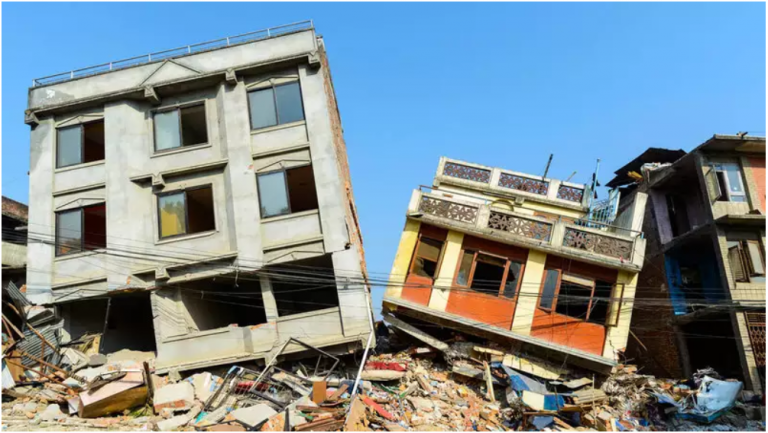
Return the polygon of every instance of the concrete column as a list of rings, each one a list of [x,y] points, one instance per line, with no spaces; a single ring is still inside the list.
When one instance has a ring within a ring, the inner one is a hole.
[[[435,282],[435,286],[442,287],[446,289],[437,288],[433,288],[428,306],[433,309],[440,311],[445,311],[450,293],[450,288],[453,284],[454,277],[458,264],[461,259],[461,252],[464,235],[463,233],[449,230],[446,241],[440,267]]]
[[[619,313],[618,322],[616,326],[607,327],[607,333],[604,347],[603,356],[611,359],[618,360],[618,354],[626,348],[634,303],[634,299],[638,280],[638,274],[625,271],[619,271],[617,279],[617,287],[611,295],[612,299],[622,295],[620,284],[623,284],[623,294],[621,303],[619,307]],[[612,310],[608,312],[612,315],[615,314]],[[610,309],[616,308],[613,303]]]
[[[553,200],[557,200],[557,196],[559,188],[561,184],[560,180],[553,179],[549,181],[548,193],[547,194],[547,199]]]
[[[420,221],[407,219],[401,236],[399,245],[396,253],[389,280],[389,285],[385,293],[385,297],[400,298],[402,291],[402,286],[405,282],[410,265],[412,256],[417,242],[420,228]]]
[[[30,149],[29,200],[29,215],[28,224],[29,237],[47,240],[53,240],[55,236],[55,220],[52,195],[54,183],[55,155],[55,142],[56,132],[53,119],[40,120],[42,121],[31,131]],[[26,296],[32,303],[39,304],[49,303],[53,301],[52,287],[55,253],[54,246],[30,239],[27,250],[27,289]]]
[[[220,132],[222,136],[222,145],[230,161],[225,170],[225,183],[227,190],[227,212],[232,235],[231,246],[238,250],[238,265],[259,269],[262,265],[263,253],[261,237],[260,213],[255,174],[252,167],[252,156],[249,119],[243,111],[248,105],[245,85],[241,80],[234,86],[224,83],[220,85],[217,100],[218,112],[223,121],[220,121]]]
[[[275,322],[279,316],[275,298],[270,279],[265,275],[261,275],[259,276],[262,297],[266,319],[269,322]]]
[[[365,285],[359,282],[359,276],[363,274],[360,265],[360,255],[356,245],[352,245],[349,249],[332,253],[333,266],[336,271],[336,281],[341,319],[344,336],[363,335],[367,337],[371,330],[371,319],[370,312],[366,305],[371,305]],[[346,277],[351,275],[353,279]]]
[[[526,263],[511,330],[522,335],[530,335],[533,319],[539,299],[540,288],[544,273],[544,267],[546,262],[547,254],[543,252],[533,250],[529,250],[528,257]]]
[[[344,250],[349,240],[347,229],[344,223],[346,214],[344,193],[345,189],[339,171],[336,152],[333,142],[333,135],[324,84],[325,69],[312,69],[305,65],[300,65],[299,73],[305,113],[306,123],[315,180],[323,234],[326,253]]]

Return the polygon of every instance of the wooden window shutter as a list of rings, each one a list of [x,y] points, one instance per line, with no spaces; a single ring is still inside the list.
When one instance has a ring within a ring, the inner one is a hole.
[[[742,282],[748,280],[740,246],[734,246],[729,248],[728,253],[728,257],[731,268],[732,273],[734,280]]]
[[[745,260],[749,267],[750,275],[765,275],[765,268],[759,243],[754,240],[744,241],[744,245],[743,249],[747,259]]]
[[[717,200],[722,196],[723,192],[722,192],[718,182],[716,169],[714,164],[709,165],[710,170],[706,173],[705,178],[707,190],[711,200],[713,202]]]

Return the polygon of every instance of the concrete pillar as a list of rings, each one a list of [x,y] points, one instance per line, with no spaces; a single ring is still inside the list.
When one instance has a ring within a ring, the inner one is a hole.
[[[617,285],[614,291],[611,295],[612,298],[622,297],[618,312],[619,316],[616,326],[611,326],[607,328],[606,340],[604,347],[603,356],[611,359],[618,360],[618,354],[626,348],[631,321],[633,307],[638,278],[638,274],[625,271],[619,271],[617,279]],[[609,317],[613,317],[614,313],[613,309],[617,308],[616,304],[612,303]],[[623,283],[623,297],[621,293]]]
[[[263,303],[264,305],[264,310],[267,322],[275,322],[279,316],[275,298],[270,279],[265,275],[260,275],[259,278]]]
[[[260,229],[260,213],[255,174],[249,161],[252,161],[249,118],[243,114],[243,107],[248,107],[247,96],[244,83],[240,81],[234,86],[224,83],[220,85],[217,100],[218,114],[223,118],[220,122],[220,131],[223,151],[228,157],[230,162],[224,172],[227,197],[228,226],[232,228],[231,248],[238,250],[238,264],[256,269],[262,266],[263,253]],[[233,165],[233,161],[237,161],[241,165]]]
[[[407,219],[403,230],[390,275],[389,284],[385,293],[385,297],[400,298],[402,291],[402,286],[405,282],[410,265],[412,256],[417,242],[420,228],[420,221]]]
[[[363,335],[367,336],[372,331],[370,312],[366,305],[370,305],[366,286],[359,281],[362,270],[360,266],[360,255],[356,245],[352,245],[349,249],[332,253],[333,268],[340,271],[336,271],[336,281],[341,319],[344,336]]]
[[[428,304],[429,308],[441,311],[445,311],[450,293],[450,288],[453,284],[454,276],[461,258],[461,252],[464,235],[463,233],[454,231],[449,231],[447,235],[440,267],[435,282],[435,286],[443,288],[433,288]]]
[[[515,312],[511,330],[522,335],[530,335],[533,319],[539,299],[540,288],[544,273],[544,267],[546,262],[547,254],[541,251],[529,250]]]
[[[29,237],[48,240],[55,239],[55,220],[52,195],[54,184],[55,150],[55,142],[56,132],[53,119],[40,120],[42,121],[31,131],[30,150],[29,199],[29,215],[28,224]],[[37,241],[30,240],[27,249],[27,289],[26,296],[32,303],[39,304],[49,303],[53,301],[52,286],[55,253],[54,246]]]

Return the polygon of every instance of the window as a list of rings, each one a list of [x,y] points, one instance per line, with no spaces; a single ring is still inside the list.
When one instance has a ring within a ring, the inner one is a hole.
[[[411,273],[434,280],[437,277],[438,265],[444,242],[424,237],[420,237],[416,250],[415,255],[411,269]]]
[[[686,204],[683,198],[679,195],[666,195],[667,209],[673,237],[676,237],[689,231],[690,229],[689,221]]]
[[[297,81],[291,83],[283,84],[263,89],[252,91],[248,93],[250,113],[251,129],[258,129],[283,124],[304,120],[304,114],[299,83]]]
[[[106,204],[95,205],[56,213],[56,255],[58,256],[102,248],[106,248]]]
[[[211,185],[159,195],[158,199],[160,238],[164,238],[215,230],[215,221],[212,189]]]
[[[730,162],[726,163],[718,163],[712,164],[712,169],[715,173],[717,184],[717,189],[719,189],[719,194],[717,194],[717,201],[746,202],[746,194],[741,176],[741,170],[738,163]]]
[[[79,164],[104,160],[105,156],[105,139],[104,120],[99,120],[72,126],[61,128],[57,130],[57,162],[56,167],[61,168]]]
[[[737,282],[765,282],[765,271],[764,254],[758,241],[754,240],[743,240],[741,241],[727,241],[728,253],[728,258],[734,280]]]
[[[154,116],[155,142],[155,151],[162,151],[174,149],[182,147],[208,143],[205,104],[198,104],[182,108],[157,112]]]
[[[576,319],[601,325],[614,326],[618,321],[618,312],[622,299],[612,299],[615,285],[601,281],[564,273],[556,269],[548,269],[545,274],[538,307],[551,313],[555,313]],[[609,307],[612,302],[616,313],[609,318]],[[623,296],[623,286],[619,297]]]
[[[257,175],[257,180],[262,218],[270,217],[316,209],[318,209],[318,204],[314,177],[312,165],[266,173]]]
[[[494,296],[501,296],[511,299],[515,299],[522,276],[524,266],[520,263],[511,261],[507,258],[476,251],[466,250],[463,253],[456,279],[456,284],[476,291]]]

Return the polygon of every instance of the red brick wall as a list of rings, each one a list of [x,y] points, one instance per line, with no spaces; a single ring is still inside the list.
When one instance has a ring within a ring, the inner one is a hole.
[[[760,201],[760,208],[765,214],[766,210],[766,182],[765,163],[765,159],[761,157],[760,158],[754,157],[750,157],[748,158],[751,168],[751,174],[757,189]]]

